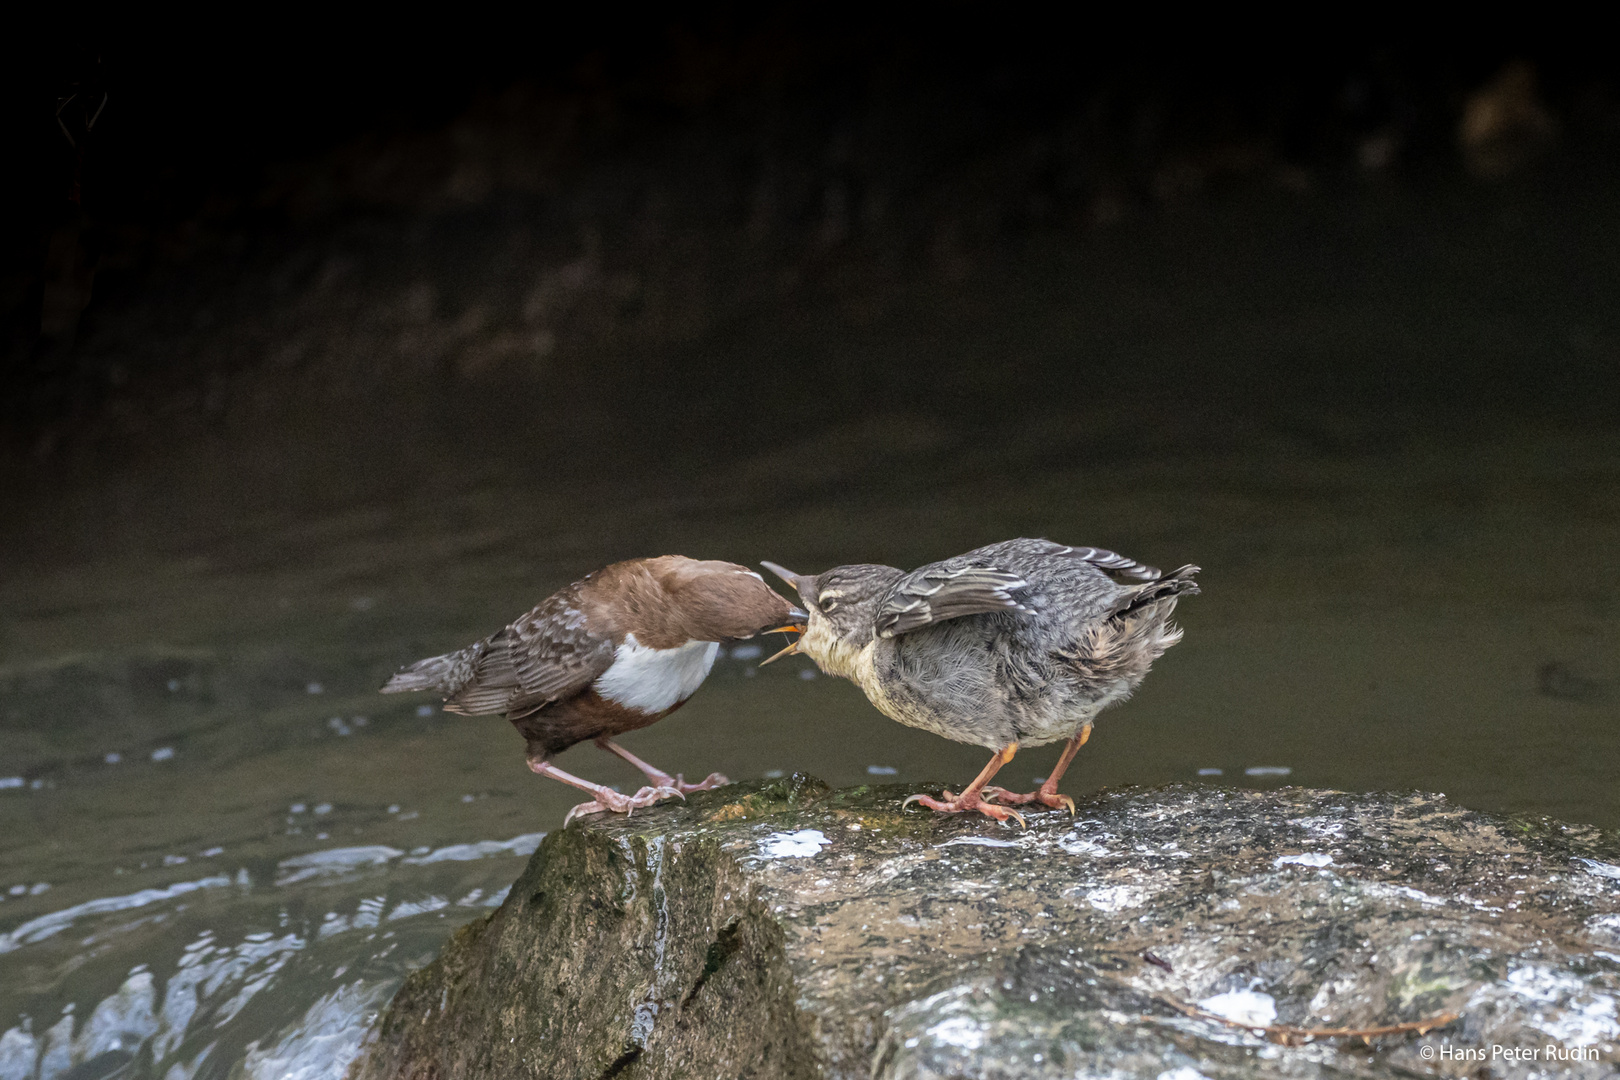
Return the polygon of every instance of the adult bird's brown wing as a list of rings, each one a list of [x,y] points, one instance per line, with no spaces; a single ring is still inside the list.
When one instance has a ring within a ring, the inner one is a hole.
[[[1030,611],[1015,594],[1028,587],[1028,582],[1020,575],[993,567],[953,567],[937,565],[917,570],[900,579],[891,590],[875,616],[875,631],[882,637],[893,637],[937,622],[969,615],[1001,611]]]
[[[471,715],[503,713],[511,717],[527,715],[551,703],[580,693],[613,664],[615,647],[611,639],[589,632],[575,590],[570,587],[552,596],[526,615],[489,638],[471,680],[445,703],[446,710]]]

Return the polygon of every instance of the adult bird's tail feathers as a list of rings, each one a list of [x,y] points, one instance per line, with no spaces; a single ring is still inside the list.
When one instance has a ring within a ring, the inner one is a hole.
[[[417,661],[396,672],[381,689],[381,693],[398,693],[418,691],[436,691],[448,697],[460,690],[472,675],[478,656],[485,644],[481,642],[476,645],[454,652]]]

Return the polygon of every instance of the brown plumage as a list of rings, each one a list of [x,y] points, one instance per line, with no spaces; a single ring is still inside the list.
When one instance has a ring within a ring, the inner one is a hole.
[[[446,710],[469,715],[504,714],[526,738],[529,768],[591,792],[594,801],[576,806],[569,816],[609,809],[627,813],[662,798],[727,783],[718,772],[697,785],[658,770],[612,742],[611,737],[652,724],[680,707],[705,679],[721,644],[803,622],[805,614],[767,586],[757,574],[737,564],[665,556],[615,563],[563,588],[499,632],[459,651],[418,661],[392,676],[381,692],[435,691],[444,696]],[[641,769],[653,783],[631,797],[559,771],[549,760],[568,747],[590,739]]]

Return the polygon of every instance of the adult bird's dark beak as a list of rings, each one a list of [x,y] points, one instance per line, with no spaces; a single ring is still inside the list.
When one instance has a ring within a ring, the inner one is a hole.
[[[764,631],[766,633],[785,633],[789,632],[802,633],[807,629],[808,613],[797,607],[790,607],[786,617],[790,620],[787,624]]]

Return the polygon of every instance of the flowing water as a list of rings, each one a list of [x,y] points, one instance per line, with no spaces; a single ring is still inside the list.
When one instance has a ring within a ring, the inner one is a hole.
[[[1468,199],[1353,195],[1300,208],[1233,205],[1190,219],[1127,224],[954,280],[859,279],[716,328],[675,356],[601,357],[548,383],[294,404],[275,425],[245,423],[138,457],[8,475],[0,610],[0,1078],[337,1076],[403,974],[430,959],[452,929],[497,905],[528,854],[579,797],[527,772],[511,726],[374,692],[394,666],[486,635],[560,585],[614,558],[671,552],[816,571],[843,560],[913,565],[1017,534],[1108,546],[1162,566],[1199,562],[1205,591],[1180,607],[1185,636],[1132,701],[1103,716],[1065,790],[1173,781],[1439,790],[1465,804],[1620,826],[1620,441],[1615,409],[1617,232],[1602,204],[1471,194]],[[965,782],[986,755],[886,721],[850,685],[820,677],[803,658],[757,668],[776,639],[730,646],[686,709],[625,743],[664,769],[745,779],[804,769],[838,786],[883,778]],[[639,777],[589,745],[561,757],[562,768],[627,787]],[[1023,752],[1002,775],[1033,784],[1056,756],[1050,747]]]

